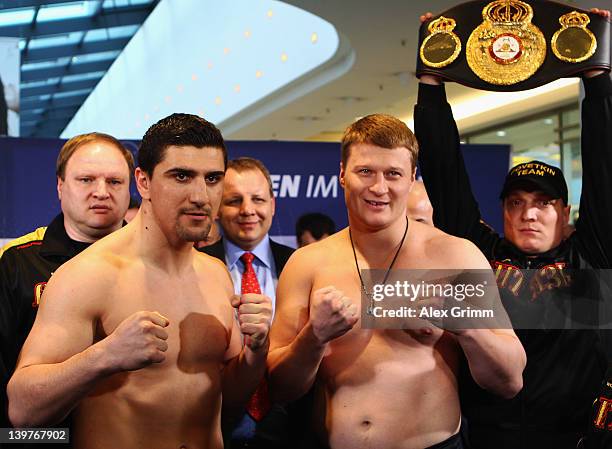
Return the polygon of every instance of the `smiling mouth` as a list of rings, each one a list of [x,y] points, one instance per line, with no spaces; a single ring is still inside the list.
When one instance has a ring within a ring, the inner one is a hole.
[[[369,200],[365,200],[366,203],[373,206],[378,207],[380,207],[385,206],[389,204],[388,202],[375,201]]]

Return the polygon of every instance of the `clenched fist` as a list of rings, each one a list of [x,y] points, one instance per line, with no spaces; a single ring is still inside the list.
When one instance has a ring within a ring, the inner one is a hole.
[[[270,298],[262,294],[249,293],[241,295],[233,295],[231,302],[233,307],[237,309],[238,322],[244,338],[245,345],[252,350],[256,350],[264,346],[268,338],[272,314],[272,304]]]
[[[343,335],[351,329],[352,329],[358,320],[358,308],[351,300],[333,286],[328,286],[315,291],[312,295],[310,305],[310,323],[312,327],[314,335],[321,345]]]
[[[133,314],[120,323],[117,327],[102,343],[105,351],[111,361],[111,366],[117,371],[127,371],[141,369],[153,363],[162,363],[165,359],[165,352],[168,348],[167,340],[168,335],[165,329],[169,324],[169,320],[157,312],[141,311]]]

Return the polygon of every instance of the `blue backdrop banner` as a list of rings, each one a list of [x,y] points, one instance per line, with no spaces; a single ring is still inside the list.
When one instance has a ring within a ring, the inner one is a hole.
[[[229,157],[250,156],[261,160],[270,171],[277,200],[276,214],[270,232],[271,236],[290,236],[294,234],[295,222],[301,214],[309,212],[321,212],[333,217],[339,230],[347,225],[347,220],[342,188],[339,183],[340,147],[338,143],[262,141],[228,141]],[[52,139],[0,138],[0,161],[2,172],[0,183],[0,199],[2,206],[2,216],[0,220],[0,239],[13,238],[24,234],[40,226],[46,226],[59,211],[55,174],[55,160],[64,140]],[[473,188],[485,220],[498,230],[502,230],[502,219],[498,196],[504,178],[508,170],[509,156],[509,147],[502,145],[463,145],[463,151]],[[138,141],[123,141],[126,146],[136,153]]]

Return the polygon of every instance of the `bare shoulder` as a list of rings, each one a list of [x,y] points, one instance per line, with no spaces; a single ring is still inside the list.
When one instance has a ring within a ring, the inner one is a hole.
[[[345,231],[339,231],[331,236],[298,249],[293,253],[283,271],[287,270],[287,264],[291,271],[299,270],[300,276],[312,276],[321,265],[322,261],[329,260],[330,255],[338,254],[345,244],[346,237],[340,235]]]
[[[430,254],[437,254],[436,260],[442,268],[452,269],[457,268],[464,269],[468,268],[479,269],[488,269],[490,266],[483,254],[471,241],[450,235],[436,228],[432,228],[426,242]]]
[[[230,274],[225,264],[220,260],[214,257],[194,249],[196,262],[199,275],[207,278],[208,279],[212,278],[216,283],[223,285],[230,293],[233,293],[233,287]]]
[[[89,316],[99,316],[104,313],[105,307],[115,288],[117,277],[126,261],[119,255],[103,251],[94,244],[62,265],[59,269],[54,272],[45,288],[41,303],[40,312],[44,314],[54,311],[61,314],[65,313],[82,312]]]

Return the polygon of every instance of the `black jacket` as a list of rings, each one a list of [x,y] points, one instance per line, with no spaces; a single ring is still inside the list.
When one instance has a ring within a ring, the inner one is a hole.
[[[434,209],[434,224],[445,232],[471,240],[482,250],[496,272],[501,296],[513,322],[518,316],[515,312],[528,303],[519,303],[529,297],[546,311],[554,299],[573,287],[537,289],[531,281],[521,286],[525,294],[517,297],[510,293],[511,286],[502,283],[504,270],[515,270],[528,281],[549,269],[561,274],[568,269],[610,269],[612,253],[612,213],[608,206],[612,193],[612,83],[607,74],[584,81],[586,95],[582,111],[582,147],[583,183],[579,219],[576,224],[576,232],[558,247],[536,257],[528,257],[484,223],[472,192],[459,145],[459,136],[443,86],[420,85],[418,102],[415,108],[415,129],[421,150],[419,159],[422,175]],[[592,404],[608,366],[601,333],[595,330],[516,330],[527,353],[527,366],[523,374],[524,388],[513,400],[504,400],[482,390],[467,375],[460,383],[463,414],[467,417],[472,445],[477,449],[575,448],[579,438],[586,433]],[[599,300],[612,300],[601,296]]]
[[[71,240],[67,234],[64,225],[64,217],[61,213],[46,227],[42,227],[7,244],[0,252],[0,373],[2,382],[0,427],[10,427],[7,410],[6,386],[14,370],[19,353],[30,331],[35,319],[41,295],[45,285],[55,270],[91,244]],[[46,445],[36,445],[40,449]]]

